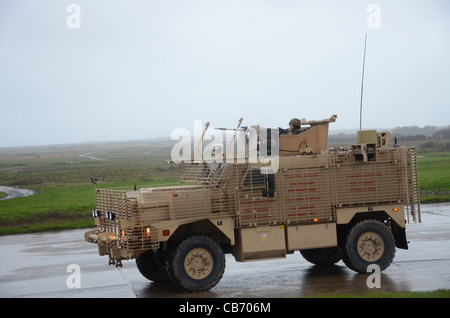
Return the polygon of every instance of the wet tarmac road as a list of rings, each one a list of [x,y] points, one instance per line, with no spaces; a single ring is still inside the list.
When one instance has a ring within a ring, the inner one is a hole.
[[[225,273],[218,285],[209,291],[198,293],[184,293],[169,284],[153,283],[143,278],[137,269],[134,260],[123,262],[123,269],[107,265],[107,258],[98,256],[96,246],[85,242],[83,238],[84,230],[78,230],[24,235],[0,236],[0,297],[101,297],[196,298],[210,297],[215,298],[263,298],[296,297],[316,295],[349,293],[358,294],[385,291],[420,291],[440,289],[450,289],[450,204],[422,205],[422,224],[408,224],[407,229],[407,237],[410,242],[409,250],[398,249],[392,265],[380,274],[380,288],[368,288],[367,283],[368,275],[357,274],[349,269],[341,262],[330,268],[320,268],[309,263],[297,252],[284,259],[243,263],[237,263],[231,255],[227,255]]]

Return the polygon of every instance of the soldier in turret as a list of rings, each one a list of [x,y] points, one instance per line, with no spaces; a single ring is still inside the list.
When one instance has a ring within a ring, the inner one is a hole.
[[[290,135],[295,134],[299,134],[301,131],[301,121],[297,118],[292,118],[289,123],[289,128],[285,129],[279,128],[279,134],[286,134]]]
[[[288,132],[288,133],[290,132],[292,134],[299,134],[301,131],[301,122],[298,118],[294,118],[290,120],[289,125],[290,126]]]

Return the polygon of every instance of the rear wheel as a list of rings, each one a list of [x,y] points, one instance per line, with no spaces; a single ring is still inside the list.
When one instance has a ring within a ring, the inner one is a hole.
[[[378,265],[381,271],[382,270],[386,269],[391,263],[395,255],[395,241],[391,230],[380,221],[371,219],[367,220],[364,220],[354,225],[347,237],[344,245],[341,250],[344,263],[351,269],[360,273],[366,273],[369,265],[374,264]]]
[[[322,248],[314,249],[300,250],[301,255],[308,261],[316,265],[332,265],[336,263],[341,260],[341,258],[338,247],[333,247],[329,248]]]
[[[170,281],[176,285],[187,291],[200,291],[207,290],[215,286],[220,280],[224,272],[225,266],[225,258],[221,246],[211,238],[204,235],[196,234],[187,237],[178,243],[171,251],[167,260],[166,266]]]

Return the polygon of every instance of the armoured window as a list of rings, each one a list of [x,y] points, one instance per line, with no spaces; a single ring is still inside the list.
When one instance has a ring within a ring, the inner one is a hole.
[[[265,178],[263,174],[261,174],[259,170],[249,170],[244,180],[243,185],[245,187],[265,186]]]
[[[273,197],[275,192],[275,180],[273,174],[269,174],[265,175],[260,173],[260,170],[250,170],[247,174],[242,186],[247,187],[263,187],[262,192],[262,197]]]

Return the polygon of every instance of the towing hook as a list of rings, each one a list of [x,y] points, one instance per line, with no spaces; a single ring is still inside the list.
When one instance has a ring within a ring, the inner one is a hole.
[[[111,255],[109,255],[109,258],[108,265],[113,265],[117,268],[118,267],[122,267],[122,261],[120,260],[121,259],[117,260],[111,257]]]

